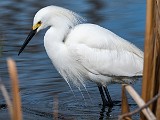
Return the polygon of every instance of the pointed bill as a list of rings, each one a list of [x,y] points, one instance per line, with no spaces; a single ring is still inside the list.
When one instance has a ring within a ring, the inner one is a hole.
[[[37,29],[33,30],[31,30],[31,31],[23,44],[19,51],[18,56],[19,56],[22,51],[23,51],[26,46],[36,33],[37,31]]]
[[[22,52],[29,42],[37,32],[37,30],[41,25],[42,24],[40,20],[38,23],[33,26],[31,31],[23,44],[19,51],[18,56],[19,56],[21,52]]]

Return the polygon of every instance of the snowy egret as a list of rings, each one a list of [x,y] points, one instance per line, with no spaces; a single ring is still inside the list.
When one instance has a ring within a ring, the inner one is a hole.
[[[34,18],[33,25],[32,29],[21,48],[18,55],[23,51],[25,47],[36,33],[43,29],[50,27],[45,34],[44,39],[44,45],[48,55],[56,69],[62,76],[70,86],[70,82],[74,83],[79,89],[82,86],[86,88],[85,81],[88,80],[95,82],[98,86],[101,95],[103,106],[108,106],[112,107],[113,103],[108,91],[107,86],[110,83],[129,83],[133,80],[142,75],[143,67],[143,52],[135,46],[117,35],[106,29],[95,24],[83,23],[83,18],[77,14],[67,9],[61,7],[55,6],[50,6],[43,8],[37,12]]]

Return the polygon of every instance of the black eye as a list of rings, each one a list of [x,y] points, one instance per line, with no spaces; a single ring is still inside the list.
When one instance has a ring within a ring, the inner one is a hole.
[[[38,24],[41,24],[43,22],[39,21]]]

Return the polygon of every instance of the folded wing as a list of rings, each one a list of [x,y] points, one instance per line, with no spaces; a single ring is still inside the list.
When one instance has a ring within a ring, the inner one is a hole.
[[[83,24],[76,27],[71,31],[66,40],[66,45],[68,45],[71,55],[74,59],[86,69],[91,72],[95,74],[98,74],[110,76],[137,76],[142,75],[143,67],[143,52],[135,46],[127,41],[108,30],[99,26],[91,24]]]

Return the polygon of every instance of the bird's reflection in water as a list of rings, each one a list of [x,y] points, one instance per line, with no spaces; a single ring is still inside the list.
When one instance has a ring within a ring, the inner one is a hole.
[[[113,105],[114,103],[113,107],[107,107],[102,105],[102,108],[100,112],[99,120],[103,120],[106,115],[106,118],[110,118],[111,116],[112,108],[118,106],[120,107],[121,105],[121,101],[119,100],[115,100],[117,101],[113,101]]]
[[[112,108],[114,107],[109,107],[107,108],[103,106],[100,112],[99,120],[104,120],[102,119],[106,116],[105,115],[108,117],[112,116],[109,114],[112,112]]]

